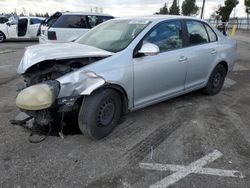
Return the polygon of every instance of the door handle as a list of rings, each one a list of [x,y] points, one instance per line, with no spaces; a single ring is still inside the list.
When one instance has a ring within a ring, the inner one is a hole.
[[[184,63],[186,60],[187,62],[187,57],[183,56],[182,55],[179,59],[179,62]]]
[[[210,53],[212,54],[216,54],[218,52],[214,49],[211,49]]]

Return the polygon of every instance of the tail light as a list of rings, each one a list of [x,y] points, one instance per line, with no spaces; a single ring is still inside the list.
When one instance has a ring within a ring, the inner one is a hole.
[[[51,40],[57,40],[56,32],[54,31],[48,31],[48,39]]]

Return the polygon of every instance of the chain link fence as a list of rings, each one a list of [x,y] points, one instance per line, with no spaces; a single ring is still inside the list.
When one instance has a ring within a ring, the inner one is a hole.
[[[245,17],[241,18],[230,18],[230,19],[226,26],[229,30],[230,29],[235,25],[237,26],[237,29],[245,30],[249,30],[250,28],[250,21]],[[214,27],[219,27],[217,26],[224,24],[220,21],[222,20],[211,19],[206,20],[211,23]]]

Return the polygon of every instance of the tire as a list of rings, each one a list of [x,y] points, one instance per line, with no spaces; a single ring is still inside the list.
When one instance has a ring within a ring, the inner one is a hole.
[[[119,121],[122,111],[122,103],[120,95],[112,89],[101,89],[91,95],[84,98],[80,109],[78,117],[78,121],[79,127],[82,133],[93,139],[97,140],[101,139],[105,137],[112,132],[112,131],[117,125]]]
[[[6,38],[6,37],[3,32],[0,31],[0,43],[4,42]]]
[[[202,90],[204,94],[210,95],[214,95],[218,94],[221,90],[223,86],[227,72],[226,74],[226,70],[224,66],[220,64],[218,64],[215,68],[210,76],[210,77],[206,86],[203,90]]]

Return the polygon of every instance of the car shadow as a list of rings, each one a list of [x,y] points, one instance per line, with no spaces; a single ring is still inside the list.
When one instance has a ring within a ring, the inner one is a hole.
[[[201,92],[197,91],[190,93],[174,98],[149,106],[133,112],[131,112],[122,116],[120,120],[119,125],[114,129],[119,129],[122,124],[125,126],[131,122],[127,122],[128,118],[126,117],[130,116],[129,120],[130,119],[139,115],[140,114],[147,113],[151,111],[152,111],[153,114],[153,111],[158,108],[163,108],[168,107],[166,108],[171,108],[172,106],[177,109],[179,108],[183,108],[186,106],[177,105],[177,106],[174,104],[179,104],[183,102],[192,101],[193,99],[204,98],[205,95],[201,94]],[[62,120],[60,116],[55,122],[51,124],[51,126],[46,128],[47,131],[49,131],[49,136],[60,136],[61,133],[66,136],[78,135],[82,134],[79,128],[77,114],[73,115],[75,116],[65,117],[62,122]],[[45,134],[44,127],[42,127],[42,130],[40,134]],[[113,137],[113,132],[106,138]],[[114,136],[117,136],[116,133]],[[36,129],[37,131],[37,126]]]
[[[16,42],[14,43],[19,42],[17,43],[21,42],[19,43],[32,42],[36,43],[39,41],[36,39],[9,39],[5,40],[2,44],[7,43],[11,43]]]

